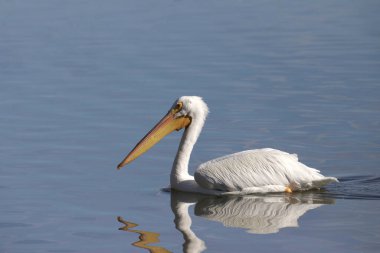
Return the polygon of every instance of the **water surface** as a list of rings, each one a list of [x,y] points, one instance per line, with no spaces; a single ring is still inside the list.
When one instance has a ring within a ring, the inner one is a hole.
[[[0,201],[0,252],[149,252],[139,246],[139,236],[145,233],[149,240],[144,244],[172,252],[181,252],[185,249],[209,252],[377,252],[379,247],[380,143],[380,5],[377,1],[266,1],[63,1],[52,0],[24,1],[17,0],[0,2]],[[163,192],[159,189],[168,185],[170,168],[181,134],[174,133],[128,167],[117,172],[115,167],[124,156],[169,108],[175,99],[183,95],[203,96],[210,108],[211,113],[190,161],[191,170],[202,162],[227,154],[247,149],[271,147],[298,154],[302,162],[340,180],[340,184],[332,185],[321,191],[294,195],[252,196],[239,199],[211,198]],[[183,227],[178,226],[180,220],[192,221]],[[123,231],[117,229],[134,223]],[[119,215],[127,224],[117,221]]]

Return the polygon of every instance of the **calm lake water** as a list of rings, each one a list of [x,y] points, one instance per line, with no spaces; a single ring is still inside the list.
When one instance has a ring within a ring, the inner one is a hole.
[[[380,30],[380,1],[229,1],[223,0],[201,1],[128,1],[120,0],[100,1],[16,0],[0,2],[0,252],[191,252],[378,252],[380,245]],[[271,147],[298,154],[302,162],[319,169],[326,175],[338,177],[342,183],[331,185],[322,191],[294,194],[281,194],[235,198],[218,198],[174,192],[169,193],[159,190],[168,185],[170,169],[181,134],[174,133],[129,166],[117,172],[116,166],[138,141],[167,111],[177,97],[183,95],[201,95],[209,105],[211,113],[192,155],[190,166],[192,171],[200,163],[219,156],[247,149]]]

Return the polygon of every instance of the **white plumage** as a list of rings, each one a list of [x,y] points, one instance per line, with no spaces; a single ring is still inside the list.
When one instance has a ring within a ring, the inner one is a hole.
[[[278,150],[267,148],[263,149],[249,150],[221,157],[207,162],[200,165],[196,171],[194,176],[197,183],[204,188],[230,192],[230,194],[235,193],[282,192],[287,187],[294,191],[301,190],[307,190],[320,187],[328,183],[338,181],[334,177],[325,177],[320,174],[318,170],[311,168],[299,162],[296,154],[291,154]]]
[[[318,188],[332,182],[339,182],[336,178],[322,176],[318,170],[309,167],[299,162],[297,155],[273,149],[263,149],[249,150],[221,157],[201,164],[196,171],[194,177],[188,174],[188,166],[192,150],[199,136],[208,113],[208,107],[201,97],[194,96],[183,96],[177,100],[166,115],[137,145],[120,164],[119,168],[132,161],[149,149],[170,132],[186,127],[174,161],[170,177],[171,188],[182,191],[216,195],[235,194],[247,194],[254,193],[303,191]]]

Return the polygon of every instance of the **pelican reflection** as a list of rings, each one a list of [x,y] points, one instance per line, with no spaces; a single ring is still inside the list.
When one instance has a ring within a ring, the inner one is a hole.
[[[226,227],[243,228],[249,233],[260,234],[278,233],[282,228],[291,227],[298,227],[298,219],[308,211],[324,205],[334,203],[333,199],[322,198],[318,195],[311,193],[300,193],[296,194],[283,194],[260,196],[249,195],[238,197],[233,197],[213,198],[207,197],[202,199],[196,203],[194,211],[196,216],[200,216],[209,220],[220,222]]]
[[[192,193],[180,192],[173,190],[171,193],[171,208],[174,215],[175,216],[174,221],[177,230],[181,232],[185,241],[183,245],[183,252],[188,253],[198,253],[202,252],[206,249],[205,242],[199,238],[197,236],[191,229],[192,220],[189,214],[189,207],[200,200],[206,196]]]
[[[171,207],[175,217],[174,221],[177,229],[182,233],[185,241],[183,245],[183,252],[188,253],[196,253],[203,252],[206,248],[205,242],[198,237],[191,229],[192,220],[189,214],[189,207],[195,203],[194,211],[196,216],[200,216],[209,220],[220,222],[225,226],[246,229],[248,233],[263,234],[278,233],[282,228],[291,227],[298,227],[298,219],[308,211],[327,204],[335,204],[334,199],[327,198],[318,192],[310,192],[287,194],[265,195],[258,196],[253,195],[222,197],[209,196],[191,193],[180,192],[175,190],[171,192]]]
[[[195,215],[213,221],[221,222],[225,227],[244,228],[248,233],[259,234],[278,233],[281,229],[289,227],[298,227],[298,221],[300,217],[310,210],[320,207],[327,204],[334,204],[336,200],[324,196],[320,191],[316,192],[307,192],[288,194],[254,195],[234,196],[227,196],[219,197],[182,192],[171,190],[171,208],[174,215],[174,222],[177,230],[181,232],[184,239],[183,252],[188,253],[198,253],[203,252],[206,248],[205,242],[196,235],[191,228],[192,221],[189,211],[189,207],[195,204],[194,211]],[[140,234],[138,242],[133,243],[134,246],[147,249],[152,253],[159,252],[171,252],[166,249],[161,247],[147,245],[159,242],[157,233],[139,230],[132,230],[131,228],[137,225],[119,218],[119,223],[120,221],[126,226],[120,229]]]

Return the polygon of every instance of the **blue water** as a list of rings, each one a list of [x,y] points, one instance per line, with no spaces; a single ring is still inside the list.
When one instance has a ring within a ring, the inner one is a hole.
[[[335,0],[310,2],[300,1],[117,1],[67,1],[49,0],[26,1],[0,1],[0,252],[149,252],[138,243],[140,235],[145,234],[156,250],[175,252],[252,252],[377,252],[380,246],[378,213],[380,209],[380,35],[380,5],[378,1],[345,1]],[[159,191],[168,185],[170,168],[181,134],[173,133],[127,168],[117,171],[116,166],[146,132],[165,114],[176,98],[183,95],[201,95],[209,105],[211,113],[192,155],[190,167],[194,168],[200,163],[216,157],[246,149],[272,147],[298,154],[302,162],[340,180],[340,184],[332,185],[321,191],[301,194],[247,197],[239,199],[218,199]],[[190,217],[192,230],[175,228]],[[181,208],[187,203],[193,203],[185,213]],[[122,224],[117,219],[118,215],[128,224]]]

